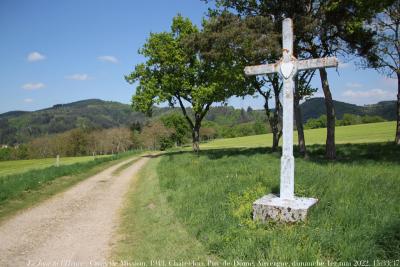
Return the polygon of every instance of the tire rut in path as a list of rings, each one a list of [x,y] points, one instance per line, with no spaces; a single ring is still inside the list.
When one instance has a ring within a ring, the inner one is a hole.
[[[114,177],[112,173],[120,166],[133,159],[130,159],[115,165],[79,183],[62,193],[58,194],[34,207],[21,212],[0,225],[0,266],[82,266],[105,266],[100,264],[106,262],[113,242],[113,236],[118,225],[118,212],[122,204],[125,195],[134,176],[143,165],[148,161],[149,157],[143,157]]]

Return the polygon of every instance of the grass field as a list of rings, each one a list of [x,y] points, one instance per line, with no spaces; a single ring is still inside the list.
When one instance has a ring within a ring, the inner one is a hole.
[[[159,265],[151,264],[146,266],[179,266],[172,263],[172,260],[181,261],[195,260],[204,261],[213,260],[214,256],[209,256],[201,243],[190,235],[185,228],[174,215],[174,211],[168,205],[166,197],[161,193],[156,168],[161,158],[157,158],[150,161],[140,172],[132,185],[127,197],[123,211],[119,232],[119,236],[122,238],[114,249],[112,258],[119,263],[122,259],[128,262],[147,262],[159,260],[164,262]],[[191,265],[181,265],[184,266],[193,266]]]
[[[295,195],[300,196],[315,197],[320,200],[310,211],[306,222],[291,224],[269,223],[265,225],[252,221],[252,203],[258,198],[271,192],[279,193],[280,152],[272,153],[269,147],[271,138],[267,135],[218,140],[202,145],[203,150],[196,154],[189,151],[172,151],[150,162],[134,187],[123,211],[124,220],[120,231],[124,238],[114,253],[117,257],[139,260],[148,260],[152,258],[183,259],[212,259],[219,262],[219,266],[270,266],[274,262],[308,262],[311,267],[317,260],[325,266],[329,260],[331,266],[357,266],[356,260],[364,260],[363,264],[372,265],[374,260],[400,259],[400,148],[393,145],[394,129],[394,122],[337,127],[337,162],[324,160],[325,129],[310,130],[306,131],[309,159],[296,158],[295,181]]]
[[[319,202],[310,212],[307,222],[289,225],[272,223],[265,225],[256,224],[252,219],[252,202],[270,192],[279,192],[279,179],[280,157],[279,153],[271,153],[265,148],[231,149],[204,150],[197,156],[190,152],[172,153],[163,157],[157,169],[162,193],[176,216],[192,237],[201,242],[208,252],[228,261],[238,260],[255,262],[260,261],[345,261],[352,262],[357,259],[371,260],[378,259],[398,259],[400,255],[400,182],[400,149],[389,144],[370,144],[338,145],[338,154],[342,156],[342,160],[334,163],[323,161],[323,145],[315,145],[310,148],[312,157],[308,160],[296,159],[296,196],[318,197]]]
[[[25,172],[30,170],[47,168],[48,167],[55,166],[56,162],[56,158],[46,158],[44,159],[21,160],[7,161],[0,161],[0,176],[15,174]],[[67,165],[84,162],[91,161],[95,158],[93,156],[86,156],[84,157],[66,157],[60,158],[60,165]],[[96,158],[108,157],[110,156],[98,156]]]
[[[394,141],[396,122],[383,122],[381,123],[376,123],[347,126],[336,127],[336,143],[340,144],[349,143],[360,143],[381,142]],[[249,147],[272,146],[272,134],[263,134],[265,135],[260,135],[241,137],[236,138],[218,139],[207,143],[201,144],[201,148],[235,147]],[[306,144],[324,144],[326,140],[326,128],[322,128],[318,129],[313,129],[305,130],[305,136]],[[294,144],[297,144],[297,132],[294,132]]]

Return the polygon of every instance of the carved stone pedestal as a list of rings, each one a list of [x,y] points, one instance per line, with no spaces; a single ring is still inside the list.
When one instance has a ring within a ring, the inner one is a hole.
[[[283,199],[278,196],[273,194],[269,194],[257,200],[253,204],[253,219],[264,222],[270,220],[282,222],[292,222],[303,221],[306,219],[307,213],[309,208],[318,202],[318,200],[314,198],[307,198],[295,197],[289,200],[287,199]]]

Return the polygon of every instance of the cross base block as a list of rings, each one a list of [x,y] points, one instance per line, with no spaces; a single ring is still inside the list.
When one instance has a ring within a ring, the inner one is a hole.
[[[274,194],[268,194],[257,200],[253,204],[253,219],[264,223],[268,221],[290,222],[305,221],[307,214],[309,208],[318,202],[318,199],[312,198],[294,197],[294,199],[282,199],[278,196]]]

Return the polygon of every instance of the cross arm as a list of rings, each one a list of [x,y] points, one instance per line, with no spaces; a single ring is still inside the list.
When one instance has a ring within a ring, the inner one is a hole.
[[[247,76],[254,75],[258,75],[275,73],[279,72],[279,61],[278,63],[272,64],[265,64],[261,65],[249,66],[245,67],[244,71]]]
[[[298,61],[297,65],[299,71],[304,70],[315,69],[333,67],[337,67],[338,65],[338,61],[336,57],[324,57],[326,58],[310,59],[306,60],[302,60]]]

